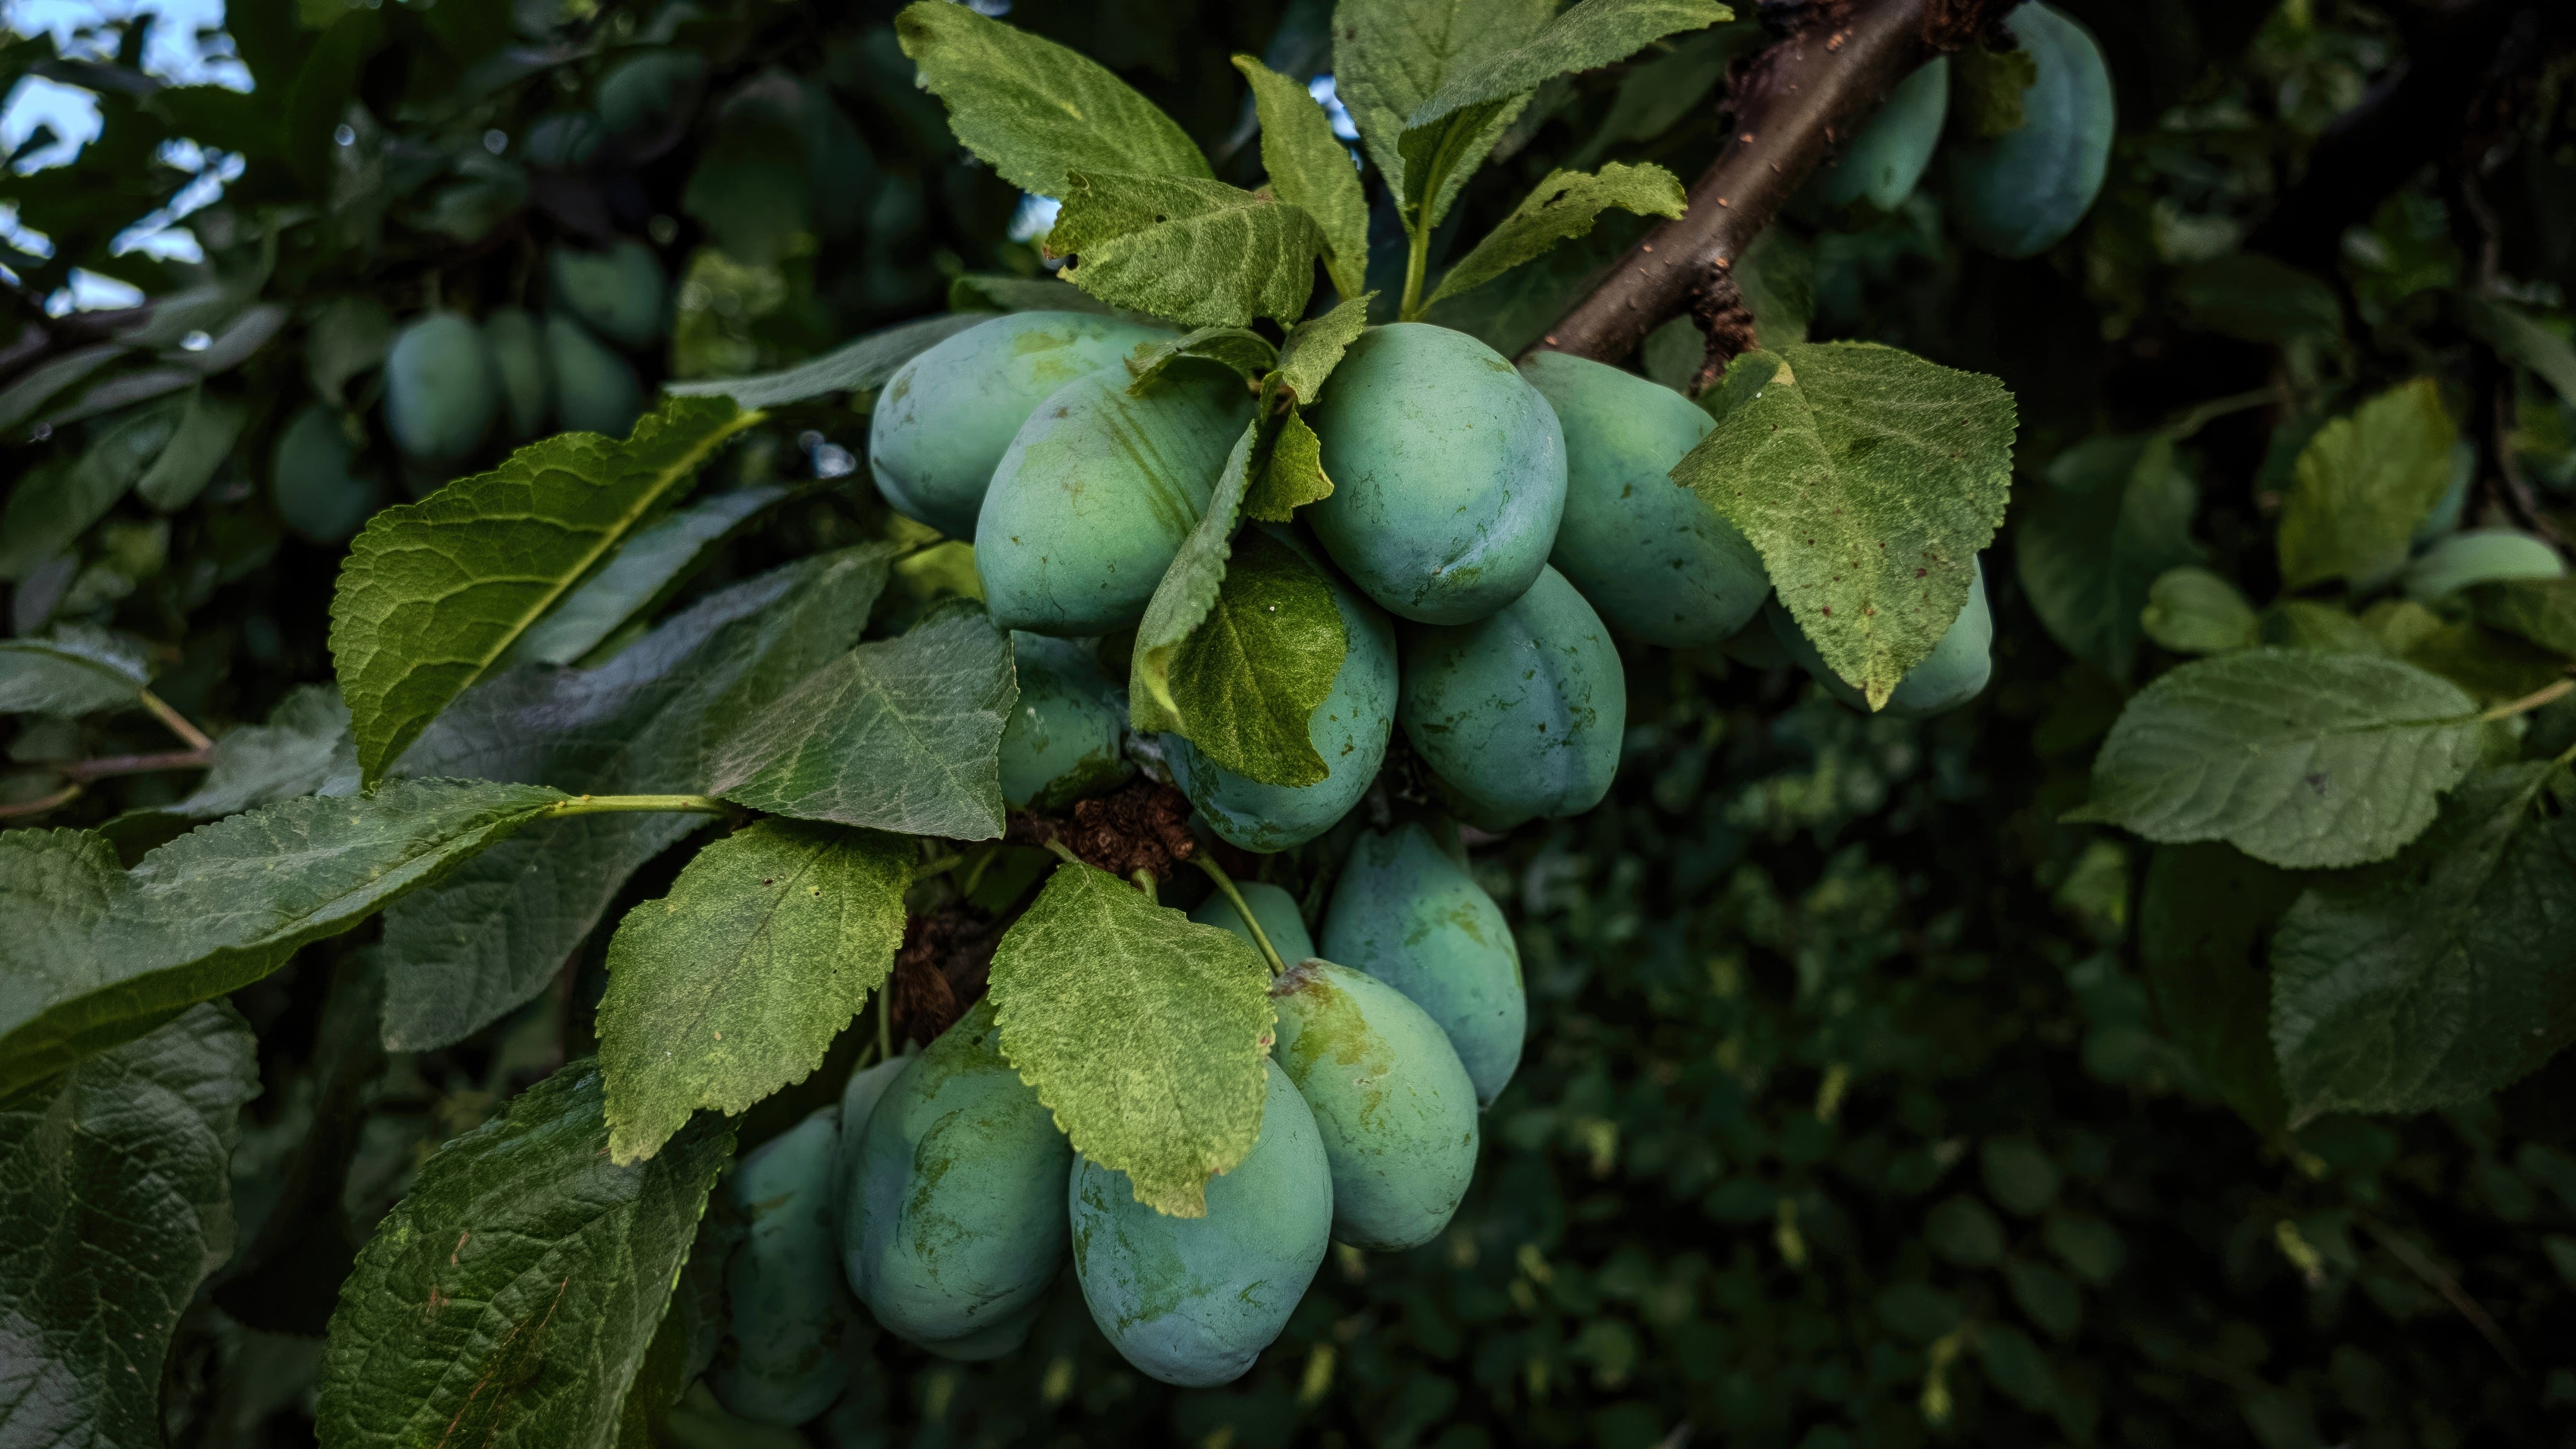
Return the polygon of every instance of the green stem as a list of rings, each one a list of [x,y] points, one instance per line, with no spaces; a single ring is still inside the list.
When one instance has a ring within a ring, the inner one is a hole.
[[[1421,310],[1420,300],[1427,267],[1427,256],[1431,230],[1425,216],[1416,218],[1417,223],[1410,237],[1406,276],[1398,317],[1405,322],[1418,320]]]
[[[1219,891],[1228,899],[1244,922],[1264,958],[1272,975],[1279,976],[1287,970],[1285,963],[1227,872],[1205,853],[1193,855],[1193,862],[1208,874]]]
[[[705,795],[664,794],[660,795],[581,795],[550,805],[545,813],[552,817],[615,813],[692,813],[719,816],[726,814],[728,809],[723,803]]]
[[[890,994],[891,978],[879,992],[877,1000],[877,1040],[876,1047],[879,1061],[890,1060],[893,1054],[890,1017]]]
[[[171,706],[148,689],[138,691],[139,702],[187,745],[193,751],[211,751],[214,741]]]
[[[2495,722],[2533,711],[2553,702],[2576,689],[2576,679],[2563,678],[2521,698],[2492,708],[2476,716],[2481,723]]]
[[[1139,866],[1130,876],[1131,883],[1142,893],[1150,904],[1159,905],[1157,879],[1150,870]]]

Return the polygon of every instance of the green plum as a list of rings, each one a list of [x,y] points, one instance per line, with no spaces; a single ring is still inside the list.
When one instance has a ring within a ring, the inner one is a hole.
[[[1770,585],[1758,553],[1732,523],[1670,477],[1671,469],[1714,427],[1710,415],[1678,393],[1629,372],[1565,354],[1543,352],[1521,365],[1522,375],[1550,402],[1563,430],[1568,485],[1563,517],[1549,561],[1611,625],[1647,643],[1676,647],[1714,645],[1744,627],[1758,612]]]
[[[1876,114],[1832,165],[1818,173],[1813,184],[1816,195],[1830,206],[1845,207],[1865,199],[1882,211],[1895,211],[1912,192],[1937,148],[1949,104],[1951,78],[1948,57],[1937,55],[1893,88]]]
[[[1447,1035],[1418,1004],[1381,979],[1327,961],[1310,959],[1290,968],[1271,987],[1278,1009],[1275,1057],[1313,1114],[1332,1177],[1333,1237],[1356,1248],[1393,1251],[1416,1247],[1437,1237],[1452,1218],[1474,1176],[1479,1140],[1476,1090]]]
[[[984,999],[903,1068],[871,1113],[844,1209],[844,1263],[851,1285],[885,1329],[928,1348],[987,1332],[1030,1306],[1053,1280],[1064,1258],[1067,1224],[1061,1207],[1073,1154],[1051,1113],[1000,1054],[992,1004]]]
[[[539,436],[551,411],[553,386],[538,324],[523,308],[501,306],[487,315],[482,324],[485,342],[491,356],[503,405],[503,417],[510,437],[520,442]]]
[[[845,1240],[849,1235],[849,1210],[861,1161],[861,1148],[874,1107],[911,1059],[908,1055],[896,1055],[850,1075],[839,1104],[841,1128],[834,1172],[835,1231]]]
[[[341,543],[355,534],[378,505],[380,490],[378,481],[354,470],[355,451],[336,412],[315,402],[301,409],[278,437],[272,459],[271,492],[280,517],[290,530],[309,541],[326,544]]]
[[[557,244],[549,253],[548,264],[552,303],[600,335],[628,347],[646,347],[664,332],[667,280],[661,262],[649,247],[635,238],[622,238],[605,251],[588,252]]]
[[[1992,620],[1983,583],[1981,558],[1975,566],[1969,598],[1955,621],[1926,659],[1909,670],[1889,696],[1884,711],[1898,718],[1925,719],[1951,710],[1980,694],[1991,676]],[[1867,711],[1866,695],[1836,674],[1826,663],[1785,605],[1775,598],[1766,607],[1766,619],[1779,646],[1836,699],[1853,708]]]
[[[958,539],[973,537],[984,494],[1013,437],[1043,401],[1073,380],[1115,365],[1171,335],[1110,317],[1053,311],[1030,311],[1004,315],[947,338],[908,361],[877,396],[870,422],[868,460],[878,490],[896,511]]]
[[[1000,777],[1005,803],[1014,809],[1056,810],[1126,780],[1134,769],[1122,753],[1123,716],[1120,692],[1101,670],[1092,644],[1015,631],[1012,640],[1019,693],[1000,743]]]
[[[1209,500],[1226,459],[1251,417],[1255,401],[1236,373],[1210,366],[1184,364],[1165,371],[1141,398],[1129,392],[1124,368],[1105,369],[1077,379],[1048,396],[1021,426],[993,471],[975,526],[975,560],[989,612],[996,625],[1053,635],[1098,635],[1133,626]]]
[[[1180,734],[1161,736],[1175,780],[1218,836],[1245,850],[1270,854],[1305,842],[1331,828],[1359,800],[1379,772],[1393,728],[1398,694],[1397,647],[1393,625],[1373,603],[1343,582],[1328,566],[1321,568],[1345,631],[1346,653],[1330,692],[1308,717],[1308,740],[1327,767],[1327,778],[1305,786],[1279,786],[1253,780],[1213,762]],[[1285,530],[1263,529],[1305,554],[1306,546]]]
[[[1950,152],[1954,219],[1968,241],[2007,259],[2032,256],[2062,241],[2083,218],[2103,183],[2117,118],[2111,78],[2100,48],[2081,23],[2050,5],[2031,3],[2011,9],[2004,21],[2037,69],[2036,79],[2023,94],[2024,124],[1994,139],[1955,138]]]
[[[1293,897],[1281,887],[1261,882],[1243,882],[1237,886],[1259,926],[1283,961],[1292,966],[1315,955],[1314,944]],[[1255,946],[1253,935],[1232,902],[1221,892],[1213,894],[1189,914],[1192,921],[1229,930]]]
[[[1267,1085],[1259,1138],[1250,1154],[1231,1171],[1207,1181],[1204,1217],[1171,1218],[1136,1200],[1126,1175],[1078,1158],[1068,1192],[1075,1269],[1094,1321],[1128,1362],[1153,1379],[1183,1387],[1209,1387],[1238,1379],[1284,1328],[1325,1256],[1333,1220],[1333,1180],[1315,1119],[1277,1062],[1265,1062]]]
[[[459,314],[441,311],[425,315],[399,330],[386,356],[384,409],[387,426],[402,453],[425,464],[446,464],[462,460],[478,450],[492,426],[502,401],[492,359],[476,324]]]
[[[1549,558],[1566,500],[1566,450],[1559,423],[1545,401],[1499,354],[1467,334],[1428,324],[1400,323],[1373,328],[1352,344],[1310,414],[1334,491],[1302,512],[1326,550],[1361,590],[1400,618],[1435,624],[1463,624],[1492,614],[1528,590]]]
[[[1400,721],[1416,750],[1451,788],[1493,816],[1569,816],[1589,810],[1606,795],[1617,768],[1625,727],[1626,686],[1618,653],[1598,615],[1571,583],[1551,566],[1521,598],[1495,614],[1468,625],[1420,628],[1407,637]]]
[[[846,1386],[850,1363],[841,1346],[852,1306],[837,1265],[833,1198],[840,1111],[828,1105],[744,1157],[734,1170],[727,1189],[747,1222],[747,1233],[726,1267],[730,1334],[709,1381],[720,1403],[735,1414],[764,1424],[801,1424],[828,1408]]]
[[[2441,538],[2415,558],[2405,569],[2402,586],[2411,598],[2428,603],[2478,584],[2518,579],[2561,577],[2566,571],[2565,561],[2555,548],[2537,536],[2508,529],[2472,529]]]
[[[593,432],[623,438],[646,407],[642,384],[631,364],[568,317],[548,316],[544,328],[545,358],[554,383],[558,422],[564,430]]]
[[[1356,841],[1329,903],[1321,939],[1322,955],[1386,982],[1420,1006],[1445,1032],[1474,1086],[1479,1106],[1490,1106],[1518,1067],[1528,1023],[1518,948],[1500,908],[1459,862],[1441,850],[1423,824],[1409,823],[1390,834],[1365,833]]]

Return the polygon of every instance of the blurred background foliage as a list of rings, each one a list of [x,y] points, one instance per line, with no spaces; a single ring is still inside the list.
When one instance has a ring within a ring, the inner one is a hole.
[[[2098,570],[2201,561],[2261,599],[2277,584],[2269,526],[2297,448],[2325,417],[2409,376],[2436,375],[2474,453],[2471,517],[2559,516],[2576,486],[2576,419],[2541,342],[2505,349],[2480,302],[2503,297],[2565,352],[2576,223],[2576,59],[2555,6],[2332,0],[2067,0],[2108,50],[2122,112],[2110,183],[2087,226],[2045,257],[2007,264],[1952,240],[1935,176],[1893,212],[1794,207],[1748,270],[1765,337],[1874,338],[2005,378],[2022,408],[2015,515],[1993,563],[1999,686],[1972,709],[1925,726],[1859,718],[1817,697],[1792,670],[1631,649],[1632,736],[1612,804],[1479,853],[1478,875],[1517,921],[1534,1010],[1529,1063],[1491,1114],[1476,1193],[1446,1238],[1406,1256],[1336,1255],[1281,1343],[1235,1388],[1182,1394],[1140,1380],[1097,1337],[1068,1279],[1028,1347],[995,1365],[958,1366],[864,1335],[851,1397],[800,1437],[819,1446],[1059,1443],[1768,1445],[2543,1445],[2576,1432],[2576,1063],[2567,1058],[2488,1103],[2407,1121],[2328,1118],[2288,1131],[2265,1077],[2258,903],[2219,900],[2203,859],[2056,822],[2153,642],[2031,594],[2010,563],[2119,440],[2163,429],[2194,520],[2175,557],[2132,561],[2106,516],[2065,530]],[[0,54],[13,153],[0,202],[1,571],[14,634],[93,638],[149,656],[161,697],[216,734],[258,723],[330,673],[323,628],[338,556],[366,512],[501,456],[509,439],[436,470],[401,457],[380,411],[385,346],[424,309],[567,311],[554,249],[649,256],[659,299],[651,327],[596,342],[641,384],[780,366],[868,329],[1041,277],[1042,210],[960,152],[893,41],[888,3],[262,0],[180,35],[187,15],[99,20],[21,1]],[[364,931],[237,995],[261,1035],[263,1080],[233,1164],[240,1249],[189,1311],[164,1389],[170,1442],[205,1447],[306,1442],[321,1328],[351,1254],[430,1150],[589,1043],[599,941],[541,999],[456,1048],[383,1052]],[[1305,79],[1329,71],[1328,10],[1312,1],[1015,0],[1010,21],[1087,51],[1156,99],[1246,183],[1259,171],[1234,51]],[[1717,148],[1724,67],[1765,39],[1752,18],[1543,91],[1437,242],[1482,232],[1553,165],[1652,159],[1692,176]],[[779,486],[698,561],[676,603],[811,549],[900,530],[863,483],[864,400],[790,409],[726,461],[713,487]],[[12,720],[0,803],[25,822],[176,829],[198,774],[95,767],[170,743],[142,714]],[[1440,313],[1510,351],[1531,340],[1634,233],[1617,223]],[[2425,76],[2453,87],[2354,167],[2329,128]],[[795,1435],[732,1422],[697,1390],[669,1425],[682,1449],[791,1449]],[[307,415],[339,449],[328,498],[280,481],[283,439]],[[836,1093],[846,1055],[748,1120],[746,1147]],[[1646,369],[1677,382],[1699,361],[1687,322],[1648,344]],[[909,565],[910,601],[972,581],[938,550]],[[76,148],[32,124],[38,98],[97,124]],[[2553,706],[2533,731],[2563,744],[2576,715]]]

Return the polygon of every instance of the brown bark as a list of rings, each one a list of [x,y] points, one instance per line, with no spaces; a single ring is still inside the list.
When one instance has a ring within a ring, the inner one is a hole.
[[[1615,362],[1631,355],[1653,328],[1687,311],[1719,326],[1711,335],[1711,361],[1718,365],[1752,339],[1728,270],[1809,174],[1849,140],[1897,83],[1937,52],[1960,47],[1996,21],[2013,0],[1850,0],[1811,7],[1799,27],[1756,57],[1735,79],[1730,96],[1732,138],[1690,192],[1684,216],[1658,225],[1533,348]]]

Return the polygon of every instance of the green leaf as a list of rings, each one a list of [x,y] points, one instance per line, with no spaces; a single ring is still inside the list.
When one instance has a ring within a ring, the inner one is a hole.
[[[14,486],[0,520],[0,579],[22,583],[39,566],[64,551],[114,507],[168,442],[178,418],[174,409],[159,406],[137,410],[101,427],[78,459],[29,470]]]
[[[1027,278],[1003,274],[968,274],[956,277],[949,288],[948,305],[956,311],[975,310],[1009,312],[1036,310],[1058,310],[1114,316],[1120,311],[1092,298],[1073,285],[1050,277]]]
[[[2139,911],[2139,960],[2165,1034],[2179,1046],[2220,1097],[2260,1132],[2277,1132],[2286,1124],[2287,1110],[2270,1040],[2270,985],[2265,948],[2275,926],[2304,886],[2304,878],[2258,862],[2222,844],[2159,846],[2148,865]]]
[[[2216,654],[2254,646],[2261,642],[2260,617],[2232,581],[2206,568],[2187,566],[2166,571],[2152,582],[2138,620],[2143,634],[2165,649],[2184,654]]]
[[[1701,29],[1734,19],[1730,7],[1708,0],[1582,0],[1553,19],[1528,40],[1448,75],[1438,90],[1420,103],[1407,119],[1408,126],[1421,126],[1469,105],[1527,94],[1555,76],[1605,67],[1666,36]]]
[[[2050,1267],[2015,1257],[2006,1261],[2002,1268],[2014,1303],[2029,1320],[2057,1339],[2071,1339],[2082,1325],[2081,1293],[2073,1282]]]
[[[674,397],[728,397],[744,410],[767,409],[838,393],[870,393],[883,388],[908,361],[939,342],[991,319],[991,312],[962,310],[920,318],[875,331],[823,354],[780,371],[748,377],[666,383],[664,392]]]
[[[1333,12],[1333,64],[1337,95],[1351,115],[1367,151],[1395,197],[1410,198],[1422,189],[1407,182],[1407,164],[1398,144],[1411,116],[1448,82],[1540,33],[1553,9],[1553,0],[1341,0]],[[1495,121],[1474,154],[1479,160],[1510,120],[1508,114]],[[1418,219],[1409,207],[1398,206],[1409,231]],[[1461,143],[1461,155],[1473,142],[1472,136]]]
[[[1167,671],[1174,716],[1172,727],[1222,767],[1256,781],[1290,788],[1326,779],[1329,767],[1310,742],[1309,723],[1332,689],[1347,654],[1349,640],[1329,581],[1302,553],[1262,529],[1252,529],[1239,536],[1207,618],[1172,651]]]
[[[193,502],[228,455],[249,417],[243,404],[208,395],[201,388],[191,395],[169,441],[135,483],[135,491],[147,504],[162,512],[175,512]]]
[[[39,713],[69,717],[135,705],[151,678],[147,657],[133,640],[94,625],[74,623],[58,626],[49,637],[0,640],[0,713]]]
[[[748,720],[726,741],[714,766],[711,793],[755,809],[800,818],[960,840],[996,839],[1003,833],[1005,809],[999,781],[998,745],[1018,691],[1008,635],[991,623],[978,603],[952,600],[900,638],[860,645]]]
[[[2124,682],[2132,670],[2152,587],[2169,570],[2199,561],[2203,553],[2188,534],[2199,490],[2176,458],[2170,436],[2155,434],[2138,437],[2098,437],[2076,444],[2050,463],[2047,486],[2027,498],[2014,538],[2020,580],[2044,626],[2069,652]]]
[[[1277,363],[1278,349],[1263,335],[1240,326],[1209,326],[1184,333],[1128,359],[1125,364],[1133,379],[1128,389],[1133,396],[1150,396],[1153,382],[1175,363],[1186,359],[1203,361],[1227,368],[1251,383],[1268,374]]]
[[[0,1286],[10,1325],[0,1438],[17,1445],[149,1446],[164,1443],[159,1390],[174,1331],[203,1278],[229,1258],[233,1244],[231,1160],[239,1108],[261,1091],[255,1040],[245,1022],[227,1005],[197,1005],[149,1035],[87,1059],[47,1091],[22,1095],[0,1107]]]
[[[1943,368],[1894,349],[1868,344],[1828,342],[1738,356],[1705,401],[1717,425],[1672,472],[1753,541],[1782,600],[1827,663],[1878,708],[1909,669],[1927,657],[1966,604],[1977,552],[1989,543],[2005,512],[2015,420],[2013,398],[1994,378]]]
[[[1388,170],[1392,190],[1401,198],[1399,213],[1415,230],[1439,226],[1458,192],[1542,84],[1559,75],[1606,66],[1669,34],[1698,29],[1733,18],[1729,8],[1706,0],[1582,0],[1524,40],[1513,41],[1471,63],[1447,68],[1438,86],[1406,115],[1397,147],[1403,171]],[[1518,16],[1514,4],[1494,18],[1507,25]],[[1514,263],[1506,260],[1478,280],[1486,280]],[[1542,195],[1558,178],[1552,177],[1540,187]],[[1556,238],[1582,233],[1558,229]],[[1526,260],[1544,245],[1513,260]],[[1435,16],[1447,7],[1427,7]]]
[[[2536,761],[2485,769],[2461,782],[2432,829],[2400,858],[2382,867],[2317,881],[2290,908],[2273,937],[2272,1034],[2294,1124],[2331,1111],[2412,1112],[2472,1103],[2524,1076],[2576,1039],[2576,975],[2565,944],[2576,929],[2576,822],[2552,788],[2559,766]]]
[[[622,1402],[646,1357],[692,1243],[712,1185],[732,1155],[733,1131],[719,1117],[701,1117],[653,1159],[628,1165],[611,1160],[598,1065],[580,1060],[516,1097],[507,1114],[442,1147],[362,1250],[331,1321],[315,1420],[322,1441],[346,1448],[608,1449],[617,1439]]]
[[[1258,477],[1249,486],[1240,509],[1245,517],[1275,523],[1288,523],[1296,508],[1330,496],[1334,487],[1321,466],[1320,439],[1296,410],[1285,415]]]
[[[2172,294],[2193,327],[2276,347],[2307,338],[2332,343],[2340,336],[2343,322],[2342,306],[2334,289],[2319,277],[2257,252],[2238,252],[2187,268],[2173,279]]]
[[[1280,391],[1300,406],[1313,403],[1350,346],[1366,329],[1368,306],[1375,292],[1349,297],[1322,315],[1299,322],[1288,331],[1268,387]]]
[[[1137,1200],[1175,1217],[1205,1216],[1204,1183],[1242,1162],[1258,1138],[1275,1013],[1263,964],[1245,939],[1152,903],[1127,883],[1087,865],[1068,862],[1053,873],[1036,902],[1005,934],[992,960],[990,989],[1004,1052],[1085,1158],[1128,1174]]]
[[[714,548],[771,506],[789,496],[790,490],[780,485],[757,485],[716,494],[669,514],[635,534],[614,556],[516,640],[507,662],[566,664],[576,661],[634,617],[647,614],[677,589]]]
[[[2285,588],[2298,589],[2340,578],[2363,590],[2393,577],[2406,561],[2410,536],[2449,487],[2456,430],[2434,379],[2424,376],[2375,396],[2350,415],[2327,423],[2297,456],[2294,484],[2285,502],[2277,540]]]
[[[403,894],[430,882],[488,844],[572,802],[557,790],[482,782],[416,781],[350,799],[300,798],[202,827],[148,853],[129,873],[103,836],[81,831],[0,831],[0,916],[12,924],[0,941],[0,1098],[90,1054],[147,1032],[188,1007],[265,977],[303,945],[347,930]]]
[[[441,710],[503,659],[518,639],[662,510],[723,441],[760,420],[725,399],[677,399],[643,418],[624,442],[589,433],[564,433],[521,449],[495,471],[452,482],[421,502],[378,511],[355,541],[339,578],[333,603],[330,643],[366,781],[374,783]]]
[[[1261,316],[1287,324],[1302,315],[1312,290],[1314,262],[1324,242],[1314,217],[1297,207],[1211,180],[1084,171],[1074,174],[1046,248],[1074,256],[1061,275],[1103,301],[1196,326],[1240,327]]]
[[[2065,819],[2118,824],[2161,844],[2224,840],[2260,860],[2288,868],[2338,868],[2388,858],[2432,823],[2439,795],[2457,783],[2476,760],[2479,723],[2473,702],[2453,684],[2410,665],[2386,658],[2263,648],[2187,663],[2159,677],[2128,702],[2095,761],[2091,800]]]
[[[1235,55],[1232,63],[1251,85],[1261,132],[1261,153],[1270,191],[1281,201],[1299,207],[1315,219],[1322,237],[1324,262],[1337,290],[1346,300],[1363,292],[1367,257],[1368,206],[1357,167],[1341,140],[1333,134],[1330,118],[1302,81],[1275,72],[1250,55]]]
[[[1952,110],[1968,138],[1988,141],[2020,129],[2025,123],[2025,94],[2039,79],[2036,59],[2026,49],[1991,50],[1980,44],[1952,53]]]
[[[701,790],[712,776],[713,756],[728,732],[854,645],[887,577],[888,546],[873,543],[789,565],[711,595],[592,670],[520,668],[463,695],[407,755],[408,768],[553,785],[574,793],[641,794]],[[385,1040],[396,1050],[426,1050],[462,1039],[539,993],[600,920],[632,871],[704,824],[692,816],[610,813],[553,821],[499,844],[434,887],[395,904],[385,922]]]
[[[2466,327],[2503,357],[2524,367],[2548,383],[2567,404],[2576,405],[2576,344],[2545,327],[2518,308],[2464,291],[2456,297]]]
[[[897,15],[895,28],[904,53],[917,64],[919,83],[942,98],[958,140],[1015,186],[1035,194],[1069,199],[1071,172],[1119,173],[1146,177],[1213,178],[1205,159],[1180,126],[1109,71],[1073,50],[983,17],[947,0],[918,0]]]
[[[609,984],[599,1010],[600,1057],[615,1161],[649,1158],[702,1107],[737,1116],[779,1088],[809,1075],[888,973],[902,938],[914,845],[900,836],[768,819],[711,844],[692,858],[665,898],[640,903],[623,919],[608,949]]]
[[[2576,578],[2516,579],[2479,585],[2466,592],[2477,621],[2520,637],[2562,655],[2576,657]]]
[[[1977,1325],[1975,1336],[1979,1365],[1997,1390],[2033,1413],[2055,1413],[2061,1409],[2061,1388],[2047,1358],[2025,1332],[2009,1324],[1986,1322]]]
[[[1535,261],[1507,272],[1497,281],[1425,309],[1425,320],[1467,333],[1508,358],[1516,356],[1541,339],[1564,313],[1596,287],[1628,247],[1644,236],[1648,224],[1641,218],[1615,211],[1604,215],[1590,235],[1562,244]],[[1685,319],[1684,329],[1697,333]]]
[[[168,808],[174,814],[199,818],[217,817],[317,792],[351,796],[357,792],[357,771],[348,713],[334,686],[301,685],[278,704],[265,724],[234,729],[216,741],[212,763],[196,791]]]
[[[1169,732],[1179,727],[1180,712],[1171,681],[1176,651],[1209,615],[1219,593],[1262,438],[1262,421],[1256,417],[1239,437],[1216,484],[1208,506],[1160,580],[1138,626],[1131,659],[1129,701],[1132,727],[1142,733]]]
[[[1633,166],[1613,162],[1594,174],[1554,171],[1445,276],[1430,297],[1434,301],[1469,291],[1544,253],[1561,241],[1588,235],[1601,211],[1615,207],[1639,215],[1682,216],[1686,198],[1678,178],[1652,162]]]

